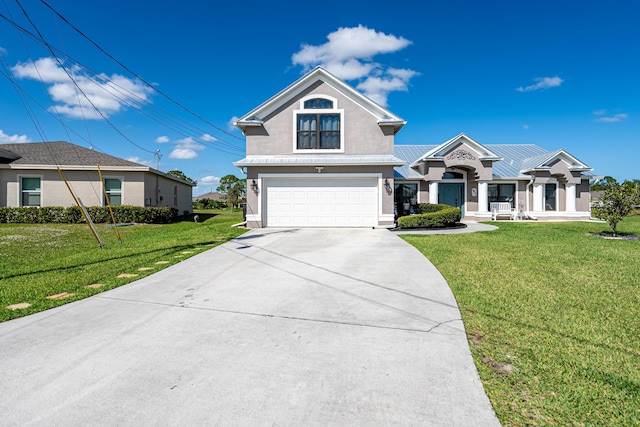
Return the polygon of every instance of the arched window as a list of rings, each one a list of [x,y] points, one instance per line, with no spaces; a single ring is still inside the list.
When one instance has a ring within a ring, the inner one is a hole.
[[[458,172],[445,172],[442,177],[442,179],[464,179],[464,175],[462,173]]]
[[[335,108],[337,101],[333,99],[318,97],[314,97],[300,101],[302,109],[295,111],[295,129],[296,131],[295,150],[341,150],[342,137],[341,132],[342,111]]]
[[[307,109],[332,109],[333,107],[333,102],[330,100],[322,98],[315,98],[307,100],[304,103],[304,108]]]

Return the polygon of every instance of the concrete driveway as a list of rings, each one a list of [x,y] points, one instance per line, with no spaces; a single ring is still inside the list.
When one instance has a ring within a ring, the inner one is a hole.
[[[387,230],[355,229],[268,230],[254,231],[131,284],[84,300],[0,325],[0,409],[2,425],[252,425],[374,425],[499,426],[473,364],[457,305],[443,277],[418,251]]]

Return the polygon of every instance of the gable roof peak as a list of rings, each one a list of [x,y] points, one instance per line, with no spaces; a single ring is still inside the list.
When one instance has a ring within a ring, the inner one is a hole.
[[[317,82],[321,81],[345,96],[368,112],[376,118],[380,126],[394,126],[395,132],[399,131],[407,122],[401,118],[369,98],[322,67],[316,66],[304,75],[257,107],[243,116],[234,123],[235,126],[244,131],[245,128],[253,126],[262,126],[265,118],[283,105],[299,95],[305,90]]]

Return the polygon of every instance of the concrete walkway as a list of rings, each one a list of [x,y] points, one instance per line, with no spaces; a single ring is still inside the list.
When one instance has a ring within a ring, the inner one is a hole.
[[[442,275],[416,250],[388,230],[354,229],[254,230],[238,238],[129,285],[38,314],[0,324],[0,411],[3,425],[112,425],[262,425],[356,425],[499,426],[474,367],[457,305]]]

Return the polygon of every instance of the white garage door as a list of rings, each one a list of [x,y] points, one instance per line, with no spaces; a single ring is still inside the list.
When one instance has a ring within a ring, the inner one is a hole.
[[[377,178],[357,178],[351,179],[339,178],[298,178],[294,179],[274,178],[265,178],[264,183],[266,198],[264,202],[266,223],[267,227],[371,227],[377,225],[378,198]]]

